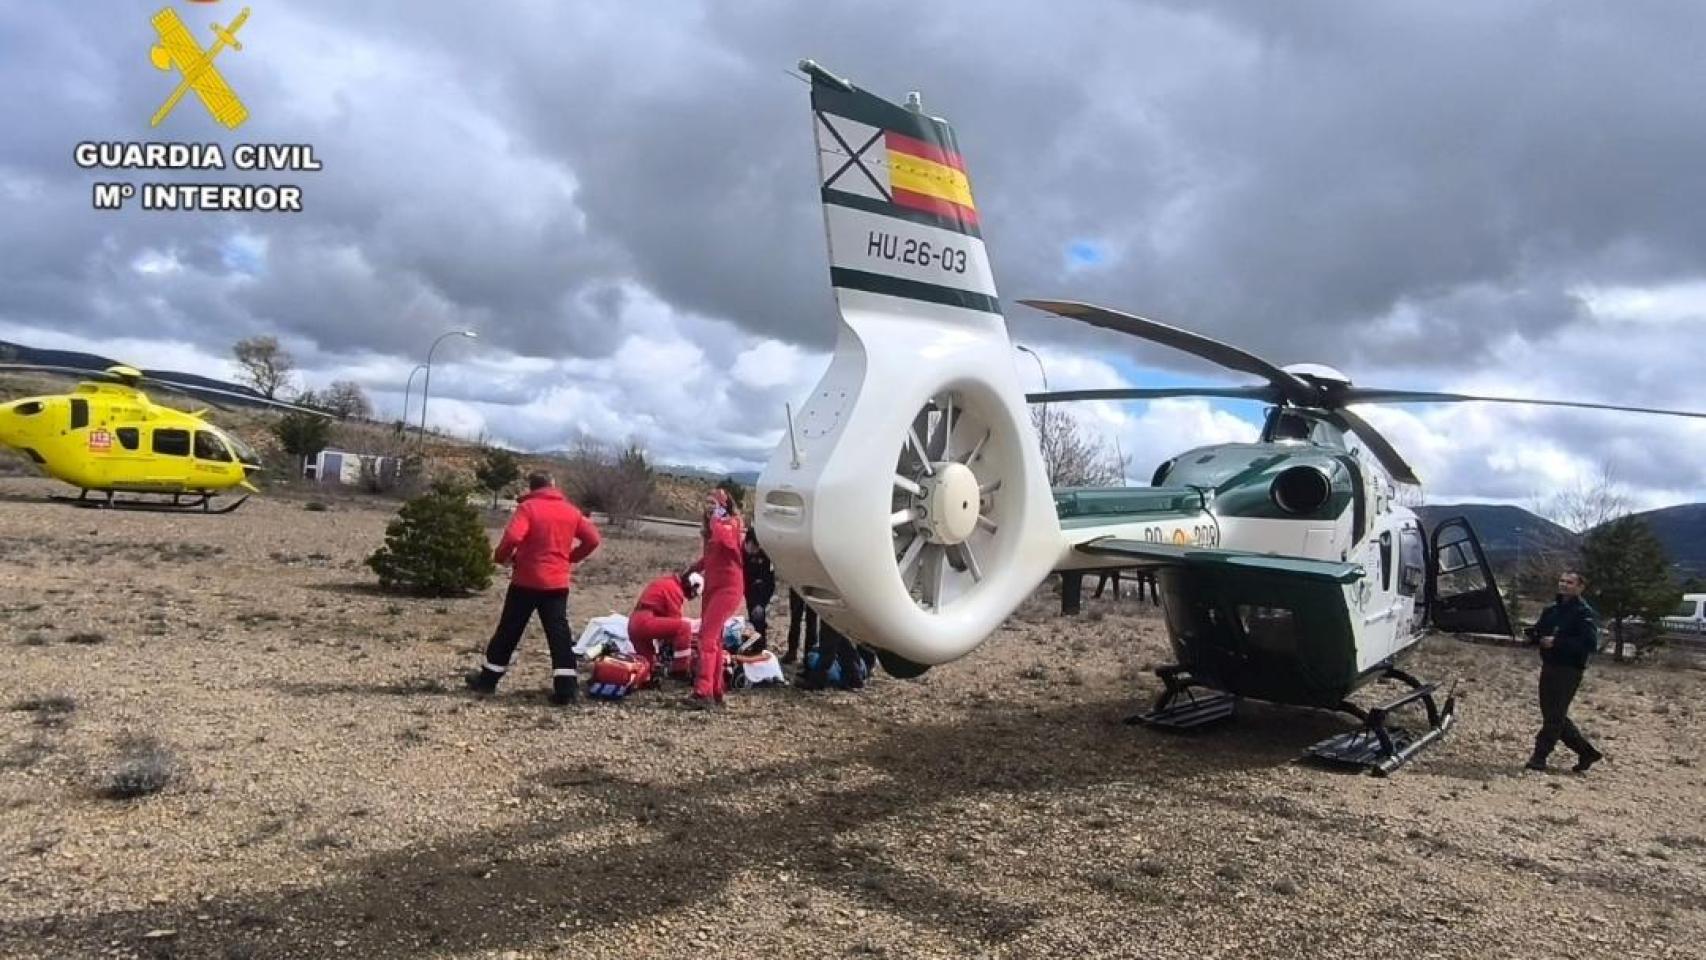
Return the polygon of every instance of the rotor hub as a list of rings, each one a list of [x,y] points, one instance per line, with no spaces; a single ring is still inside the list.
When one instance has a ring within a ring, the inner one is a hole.
[[[919,499],[923,514],[919,519],[919,526],[926,538],[933,542],[950,545],[964,542],[977,527],[981,497],[977,477],[968,466],[951,461],[932,464],[933,474],[922,480],[923,496]]]

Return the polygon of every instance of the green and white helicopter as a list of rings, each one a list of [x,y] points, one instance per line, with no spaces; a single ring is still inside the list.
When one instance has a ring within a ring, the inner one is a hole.
[[[1045,311],[1177,348],[1263,380],[1252,386],[1068,391],[1023,395],[964,166],[949,124],[869,94],[807,61],[839,329],[832,362],[759,479],[754,528],[781,572],[833,626],[876,649],[888,672],[909,677],[974,650],[1051,572],[1060,571],[1069,608],[1085,571],[1135,567],[1154,575],[1177,663],[1158,671],[1165,689],[1144,722],[1180,728],[1227,717],[1238,697],[1351,712],[1363,726],[1309,748],[1315,757],[1390,772],[1444,734],[1453,722],[1453,702],[1399,667],[1428,629],[1510,635],[1511,628],[1484,554],[1465,520],[1446,521],[1428,535],[1414,512],[1398,503],[1398,485],[1420,483],[1396,449],[1348,406],[1367,403],[1510,402],[1698,416],[1689,412],[1357,387],[1335,369],[1316,365],[1280,367],[1230,345],[1152,320],[1075,302],[1025,301]],[[1251,399],[1272,405],[1258,442],[1197,447],[1163,463],[1150,488],[1050,489],[1025,403],[1181,396]],[[1408,688],[1395,700],[1367,709],[1347,698],[1380,679]],[[1413,703],[1426,708],[1427,729],[1413,733],[1387,723],[1388,712]]]

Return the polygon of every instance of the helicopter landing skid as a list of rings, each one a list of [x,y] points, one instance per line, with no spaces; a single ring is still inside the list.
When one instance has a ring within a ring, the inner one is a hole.
[[[229,514],[239,508],[250,498],[246,495],[231,503],[218,507],[212,505],[213,495],[209,494],[171,494],[171,501],[143,499],[117,499],[111,491],[107,491],[104,498],[90,498],[86,490],[79,497],[51,496],[52,501],[88,509],[115,509],[142,512],[185,513],[201,513],[211,515]]]
[[[1389,775],[1442,737],[1455,724],[1455,697],[1448,694],[1442,708],[1434,698],[1438,684],[1423,683],[1404,671],[1392,668],[1381,677],[1411,686],[1409,691],[1382,705],[1366,709],[1348,701],[1341,702],[1336,709],[1354,716],[1363,723],[1362,729],[1336,735],[1309,747],[1305,756],[1327,764],[1365,769],[1378,776]],[[1387,724],[1391,711],[1420,702],[1425,707],[1429,727],[1418,735],[1405,728]]]
[[[1129,717],[1123,722],[1127,725],[1141,725],[1170,730],[1190,730],[1230,718],[1233,714],[1238,698],[1232,694],[1211,689],[1200,684],[1182,667],[1175,665],[1157,668],[1156,673],[1166,687],[1150,711]]]

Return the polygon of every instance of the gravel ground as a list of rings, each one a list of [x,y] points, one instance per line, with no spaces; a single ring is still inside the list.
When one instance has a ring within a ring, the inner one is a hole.
[[[1045,588],[974,656],[910,682],[881,679],[863,693],[737,692],[721,715],[682,711],[680,687],[561,712],[545,703],[550,671],[535,627],[507,689],[489,702],[465,697],[459,684],[496,616],[501,585],[476,598],[427,601],[379,595],[361,561],[379,543],[392,506],[350,499],[311,513],[300,499],[259,498],[226,518],[86,511],[39,502],[52,485],[13,478],[0,485],[0,957],[997,957],[1706,957],[1702,664],[1682,658],[1592,669],[1575,716],[1614,758],[1588,777],[1521,772],[1536,717],[1533,652],[1433,638],[1413,664],[1425,677],[1460,679],[1461,723],[1443,743],[1388,781],[1293,764],[1303,746],[1347,726],[1339,716],[1246,703],[1232,724],[1180,737],[1123,727],[1119,721],[1155,694],[1166,643],[1151,609],[1134,601],[1093,600],[1075,621],[1057,619]],[[573,620],[627,608],[646,579],[688,558],[693,539],[652,532],[615,536],[577,575]]]

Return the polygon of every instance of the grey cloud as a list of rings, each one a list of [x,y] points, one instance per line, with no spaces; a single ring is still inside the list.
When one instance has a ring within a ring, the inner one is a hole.
[[[1225,338],[1280,361],[1327,361],[1372,384],[1392,368],[1426,381],[1531,365],[1497,348],[1513,340],[1585,377],[1603,399],[1700,404],[1663,363],[1630,351],[1574,351],[1619,336],[1575,299],[1581,285],[1645,285],[1699,276],[1705,259],[1706,65],[1694,51],[1706,14],[1697,4],[1433,6],[1379,3],[1322,6],[1095,2],[1067,6],[854,4],[708,3],[536,5],[498,13],[445,2],[302,3],[254,12],[251,44],[229,68],[255,118],[235,137],[190,108],[153,133],[146,125],[167,81],[146,65],[147,10],[115,15],[72,4],[0,12],[0,81],[33,93],[1,104],[0,319],[106,338],[147,328],[219,353],[239,335],[278,332],[316,364],[368,353],[415,358],[438,330],[478,326],[480,357],[607,358],[638,328],[629,290],[655,295],[717,364],[729,363],[746,335],[826,348],[834,332],[804,86],[783,73],[805,55],[890,98],[915,89],[960,132],[1004,298],[1061,295],[1101,301]],[[78,139],[312,141],[327,169],[302,176],[310,211],[298,217],[97,214],[87,208],[90,175],[69,162]],[[1016,308],[1009,311],[1016,338],[1203,370],[1196,362]],[[510,403],[545,385],[445,374],[445,395]],[[265,238],[265,269],[245,279],[226,264],[226,243],[238,231]],[[769,429],[782,397],[754,394],[731,399],[724,415]],[[1080,239],[1108,250],[1107,263],[1069,271],[1063,252]],[[146,250],[176,254],[181,272],[142,276],[131,265]],[[1585,452],[1596,428],[1548,421],[1548,429]],[[701,454],[751,459],[737,440],[719,440]]]

